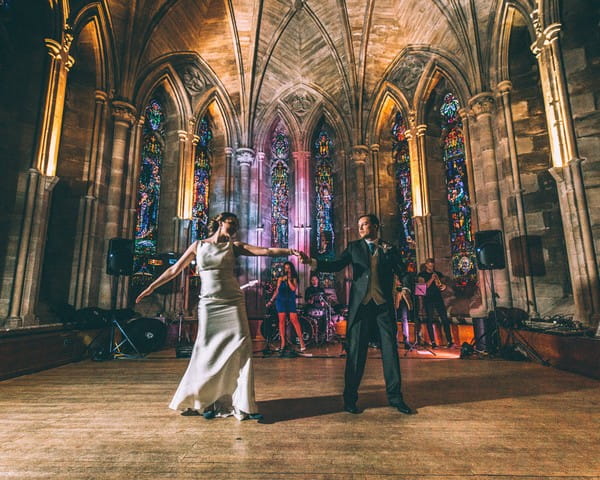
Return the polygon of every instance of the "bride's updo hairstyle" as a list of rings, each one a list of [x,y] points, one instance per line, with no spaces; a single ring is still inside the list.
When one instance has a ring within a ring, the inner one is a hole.
[[[219,228],[219,223],[231,218],[238,220],[236,215],[230,212],[223,212],[209,220],[208,227],[208,236],[213,235]]]

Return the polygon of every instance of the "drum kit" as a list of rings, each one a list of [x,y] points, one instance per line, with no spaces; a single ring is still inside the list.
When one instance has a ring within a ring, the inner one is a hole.
[[[305,345],[322,345],[326,343],[336,343],[339,339],[336,328],[337,323],[347,318],[347,308],[342,305],[333,305],[334,296],[324,293],[320,293],[308,299],[310,302],[298,307],[298,317]],[[266,339],[268,343],[273,342],[278,343],[280,339],[277,316],[273,311],[267,313],[264,318],[260,328],[262,336]],[[300,343],[294,330],[287,321],[287,330],[286,335],[292,343]]]
[[[311,339],[313,343],[318,345],[335,342],[338,340],[335,327],[338,322],[344,319],[344,315],[345,309],[333,305],[334,296],[326,293],[319,293],[308,299],[309,303],[305,304],[303,310],[300,315],[301,321],[303,320],[311,329]]]

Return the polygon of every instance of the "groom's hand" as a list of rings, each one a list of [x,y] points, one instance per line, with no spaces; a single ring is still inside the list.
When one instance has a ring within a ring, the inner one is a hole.
[[[300,252],[300,258],[302,263],[306,265],[311,263],[311,258],[305,253],[301,251]]]

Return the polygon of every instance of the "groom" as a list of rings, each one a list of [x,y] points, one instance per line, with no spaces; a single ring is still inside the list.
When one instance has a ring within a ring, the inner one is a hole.
[[[389,404],[405,415],[413,412],[404,401],[401,392],[401,378],[397,345],[397,326],[393,311],[393,289],[394,273],[401,279],[404,274],[404,266],[397,249],[390,244],[379,239],[379,221],[376,215],[368,214],[358,218],[358,229],[361,239],[349,243],[339,258],[329,261],[312,259],[303,254],[302,259],[303,263],[310,263],[313,268],[320,272],[336,272],[351,264],[353,273],[346,340],[347,344],[347,357],[345,371],[344,410],[353,414],[361,413],[357,406],[358,390],[363,374],[367,355],[369,338],[369,324],[374,321],[380,332],[382,357],[387,396]]]

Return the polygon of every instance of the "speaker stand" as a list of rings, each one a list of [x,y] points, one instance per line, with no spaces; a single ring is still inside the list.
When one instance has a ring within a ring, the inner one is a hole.
[[[110,340],[108,356],[109,359],[122,358],[143,358],[144,355],[140,352],[117,319],[116,316],[117,291],[118,279],[118,275],[113,275],[111,278],[111,323]],[[135,352],[134,354],[125,353],[121,351],[121,347],[128,343]],[[115,338],[116,328],[120,331],[122,336],[122,340],[118,344]]]
[[[503,346],[502,344],[499,330],[499,326],[497,314],[496,296],[494,286],[494,281],[493,268],[490,271],[490,286],[492,298],[493,314],[494,315],[495,331],[498,336],[498,343],[501,352],[510,346],[515,349],[520,348],[524,351],[526,355],[530,360],[534,360],[545,366],[550,366],[549,362],[543,359],[535,350],[516,330],[515,326],[511,323],[507,330],[507,337]]]

